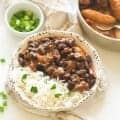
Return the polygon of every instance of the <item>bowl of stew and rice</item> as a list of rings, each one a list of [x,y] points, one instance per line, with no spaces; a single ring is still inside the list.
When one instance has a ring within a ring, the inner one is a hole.
[[[28,37],[20,44],[18,48],[13,55],[11,63],[9,69],[9,79],[7,84],[7,88],[10,93],[16,100],[20,104],[27,110],[34,113],[41,114],[46,113],[50,113],[62,111],[68,111],[79,106],[82,103],[88,99],[91,95],[95,94],[100,82],[101,76],[102,67],[101,62],[97,53],[95,49],[87,42],[83,38],[78,35],[74,33],[62,31],[45,31],[43,32],[34,34]]]

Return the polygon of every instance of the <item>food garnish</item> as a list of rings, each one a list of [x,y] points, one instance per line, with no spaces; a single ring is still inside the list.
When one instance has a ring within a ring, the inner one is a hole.
[[[56,92],[55,97],[58,98],[63,95],[61,93],[57,93]]]
[[[0,92],[0,112],[4,112],[4,111],[7,106],[7,96],[4,92]]]
[[[6,62],[5,58],[0,58],[0,63],[5,63]]]
[[[36,16],[38,15],[35,15],[32,11],[28,10],[23,10],[19,11],[14,14],[13,15],[10,20],[10,23],[11,27],[12,27],[16,30],[20,32],[29,32],[34,30],[38,25],[40,21],[40,19]]]
[[[57,89],[56,88],[56,84],[53,84],[51,88],[51,90]]]
[[[35,94],[38,93],[38,88],[36,86],[32,86],[31,88],[31,92]]]

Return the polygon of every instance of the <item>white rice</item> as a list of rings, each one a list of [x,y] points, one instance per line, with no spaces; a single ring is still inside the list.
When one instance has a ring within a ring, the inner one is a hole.
[[[63,106],[67,108],[71,107],[73,103],[77,103],[83,96],[80,92],[70,92],[67,87],[67,84],[61,82],[60,80],[52,79],[48,76],[46,76],[43,74],[44,73],[39,71],[35,72],[32,71],[28,68],[16,67],[11,73],[12,78],[16,83],[19,88],[26,94],[26,96],[36,104],[39,106],[48,107],[56,107]],[[38,90],[38,92],[34,94],[34,93],[31,92],[31,88],[32,86],[36,86]],[[27,74],[27,76],[23,83],[22,79],[22,76],[25,74]],[[56,85],[56,89],[52,89],[50,88],[54,85]],[[61,96],[57,97],[55,97],[55,94],[61,94]]]

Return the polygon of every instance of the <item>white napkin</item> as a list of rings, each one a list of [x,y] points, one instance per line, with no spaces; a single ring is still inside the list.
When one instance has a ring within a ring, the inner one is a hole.
[[[81,35],[82,35],[82,31],[80,25],[78,21],[77,16],[75,9],[73,10],[69,2],[69,0],[31,0],[40,6],[43,10],[45,14],[46,18],[45,24],[44,26],[44,30],[54,29],[61,30],[69,31],[71,32],[75,32]]]

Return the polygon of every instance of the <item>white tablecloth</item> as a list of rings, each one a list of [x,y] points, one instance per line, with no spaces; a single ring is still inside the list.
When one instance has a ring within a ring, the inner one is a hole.
[[[89,116],[95,120],[120,120],[120,77],[120,53],[118,52],[107,50],[100,47],[101,46],[94,45],[100,55],[101,58],[105,67],[108,80],[109,80],[109,87],[107,91],[105,96],[101,97],[99,97],[94,100],[93,99],[86,103],[80,106],[80,114],[84,116]],[[6,63],[2,65],[0,65],[0,89],[1,91],[4,87],[3,82],[4,84],[6,80],[7,70],[7,64],[8,62],[9,63],[12,53],[18,45],[21,40],[21,39],[11,35],[7,30],[5,26],[4,15],[4,10],[2,9],[2,5],[0,2],[0,58],[2,57],[6,58],[7,63]],[[41,118],[40,116],[34,115],[25,111],[18,106],[10,97],[8,101],[8,106],[5,112],[4,113],[0,113],[0,120],[45,120],[45,118]]]

